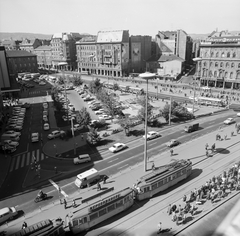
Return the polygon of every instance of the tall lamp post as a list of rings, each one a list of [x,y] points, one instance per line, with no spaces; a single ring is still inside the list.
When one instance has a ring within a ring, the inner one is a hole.
[[[155,76],[155,74],[154,73],[146,72],[141,74],[138,76],[146,80],[147,87],[146,90],[146,97],[145,114],[145,137],[144,154],[144,170],[146,173],[147,169],[147,134],[148,130],[147,128],[148,112],[148,81],[149,79],[153,79]]]
[[[192,114],[194,115],[195,104],[196,90],[196,80],[197,76],[195,76],[194,89],[193,99]],[[198,69],[197,66],[198,61],[202,61],[202,58],[198,57],[197,58],[193,58],[193,61],[196,62],[195,69],[196,67],[196,74]]]

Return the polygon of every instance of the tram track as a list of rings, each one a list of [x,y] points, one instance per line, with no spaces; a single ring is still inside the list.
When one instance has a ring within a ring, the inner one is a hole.
[[[151,205],[144,209],[142,209],[139,213],[139,211],[132,215],[133,216],[128,217],[112,227],[97,235],[102,236],[111,231],[112,231],[122,224],[127,222],[128,221],[134,222],[135,219],[140,217],[138,216],[141,215],[146,215],[140,220],[139,220],[135,223],[131,224],[131,226],[126,228],[122,231],[115,235],[123,235],[127,232],[135,228],[139,225],[153,217],[160,212],[166,210],[168,206],[167,204],[163,207],[158,209],[156,206],[161,202],[173,197],[174,196],[176,196],[176,192],[183,191],[185,187],[186,188],[190,188],[192,186],[196,187],[196,183],[202,180],[207,178],[208,176],[211,177],[214,175],[216,175],[220,174],[227,164],[228,167],[233,161],[233,160],[229,160],[228,162],[223,165],[219,166],[216,170],[216,167],[213,172],[209,173],[207,173],[200,178],[190,183],[183,186],[178,186],[181,187],[176,189],[170,194],[163,198],[161,198]],[[176,235],[183,231],[191,225],[192,225],[199,220],[198,218],[202,218],[206,215],[210,213],[208,212],[206,213],[205,213],[189,224],[179,230],[180,231],[174,234],[175,235]],[[197,167],[199,165],[205,163],[203,162],[210,159],[206,158],[194,164],[193,163],[193,167]],[[158,210],[151,214],[145,214],[150,210],[154,208],[154,207]],[[213,162],[209,165],[208,163],[208,168],[210,168],[216,165],[216,164],[217,163]],[[223,205],[225,201],[226,203],[228,198],[222,202],[215,207],[212,207],[217,209],[218,205]],[[239,150],[238,149],[230,153],[233,155],[239,152]],[[133,211],[136,211],[142,207],[137,204],[135,201],[134,205],[136,204],[139,206]],[[235,147],[240,142],[236,142],[235,144],[228,146],[231,147]],[[174,199],[174,203],[182,199],[181,198],[177,198],[179,199]],[[148,199],[148,203],[149,202],[155,197]],[[222,153],[218,153],[214,156],[220,155]],[[189,191],[184,194],[188,194],[191,192]],[[239,192],[236,192],[235,195],[239,194]],[[213,212],[214,209],[209,210]],[[237,161],[235,160],[234,160],[235,163]],[[198,186],[198,188],[200,187],[202,186]],[[119,230],[115,231],[118,232]]]

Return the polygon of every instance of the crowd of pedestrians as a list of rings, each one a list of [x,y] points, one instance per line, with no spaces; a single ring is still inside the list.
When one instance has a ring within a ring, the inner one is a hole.
[[[178,205],[176,204],[170,204],[168,207],[167,212],[173,222],[176,222],[176,225],[184,224],[187,223],[187,220],[190,216],[191,220],[198,212],[198,208],[197,205],[201,205],[208,201],[215,203],[226,197],[233,191],[240,191],[240,162],[236,163],[226,171],[223,171],[223,173],[217,176],[214,176],[198,189],[196,188],[192,191],[191,191],[189,195],[184,195],[182,199],[182,203]]]

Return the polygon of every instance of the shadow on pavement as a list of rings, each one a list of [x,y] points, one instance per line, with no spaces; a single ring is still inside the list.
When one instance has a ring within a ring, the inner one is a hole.
[[[216,148],[215,152],[218,153],[224,154],[228,154],[231,152],[227,149],[223,148]]]

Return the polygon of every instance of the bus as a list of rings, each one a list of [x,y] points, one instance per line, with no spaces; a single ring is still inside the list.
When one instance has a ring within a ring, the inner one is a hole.
[[[110,218],[131,207],[134,203],[134,190],[130,188],[126,188],[98,201],[90,203],[83,203],[84,207],[74,212],[73,211],[73,216],[69,220],[69,227],[72,233],[75,234],[85,231],[89,230],[89,229],[105,220]]]
[[[198,97],[197,101],[198,103],[198,104],[215,106],[222,107],[223,105],[223,101],[220,99],[215,98],[203,97]]]
[[[167,189],[176,184],[182,180],[186,179],[191,173],[192,171],[192,162],[189,160],[177,160],[177,161],[161,167],[154,170],[150,173],[140,178],[140,181],[136,184],[134,186],[135,193],[136,195],[136,199],[140,201],[146,199],[153,197],[154,195]]]
[[[53,236],[57,235],[60,236],[65,235],[65,231],[63,226],[63,222],[60,218],[53,221],[49,219],[41,221],[37,223],[27,227],[11,235],[12,236]]]
[[[129,87],[129,91],[134,94],[136,94],[143,95],[144,93],[144,89],[143,88],[135,87]]]

